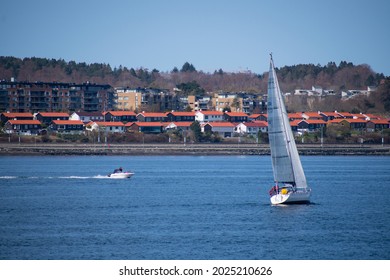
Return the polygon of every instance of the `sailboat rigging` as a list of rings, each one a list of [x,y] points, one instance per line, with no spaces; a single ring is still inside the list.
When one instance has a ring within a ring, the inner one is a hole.
[[[289,121],[286,109],[280,89],[273,61],[272,54],[270,54],[270,65],[268,83],[268,99],[267,103],[268,123],[268,129],[275,186],[269,191],[271,203],[274,204],[299,203],[310,203],[310,198],[311,190],[308,186],[296,145]]]

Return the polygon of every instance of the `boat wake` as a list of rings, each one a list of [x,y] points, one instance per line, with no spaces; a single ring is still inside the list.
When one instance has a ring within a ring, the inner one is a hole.
[[[0,180],[5,179],[110,179],[107,175],[103,175],[87,176],[76,176],[73,175],[69,176],[49,176],[45,177],[31,176],[0,176]]]

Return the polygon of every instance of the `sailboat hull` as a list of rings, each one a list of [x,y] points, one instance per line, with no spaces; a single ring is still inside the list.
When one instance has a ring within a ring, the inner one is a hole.
[[[275,195],[271,196],[270,201],[271,199],[271,204],[275,205],[280,204],[306,204],[310,203],[310,197],[311,191],[309,190],[301,190],[303,191],[298,191],[292,192],[285,194],[280,193]]]

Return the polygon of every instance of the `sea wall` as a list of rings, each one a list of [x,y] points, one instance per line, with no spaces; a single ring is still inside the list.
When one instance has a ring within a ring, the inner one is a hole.
[[[0,146],[0,155],[270,155],[269,145],[245,144],[239,144],[235,145],[229,144],[156,144],[64,144],[6,144],[2,143]],[[298,150],[301,155],[390,155],[390,146],[372,145],[325,145],[322,147],[319,145],[298,145]]]

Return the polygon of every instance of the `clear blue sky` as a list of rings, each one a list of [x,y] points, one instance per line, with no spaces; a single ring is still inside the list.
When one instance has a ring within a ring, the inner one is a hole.
[[[343,60],[356,64],[369,64],[375,72],[390,76],[390,0],[358,0],[354,1],[332,0],[321,1],[307,0],[195,0],[189,1],[181,0],[103,0],[86,1],[80,0],[2,0],[0,6],[0,56],[61,58],[67,61],[108,63],[113,67],[121,65],[126,67],[156,69],[163,71],[171,71],[175,66],[180,69],[185,62],[191,62],[199,71],[212,72],[221,68],[225,71],[234,72],[249,70],[256,73],[262,73],[268,70],[269,53],[273,52],[276,66],[310,63],[324,65],[331,61],[338,63]]]

